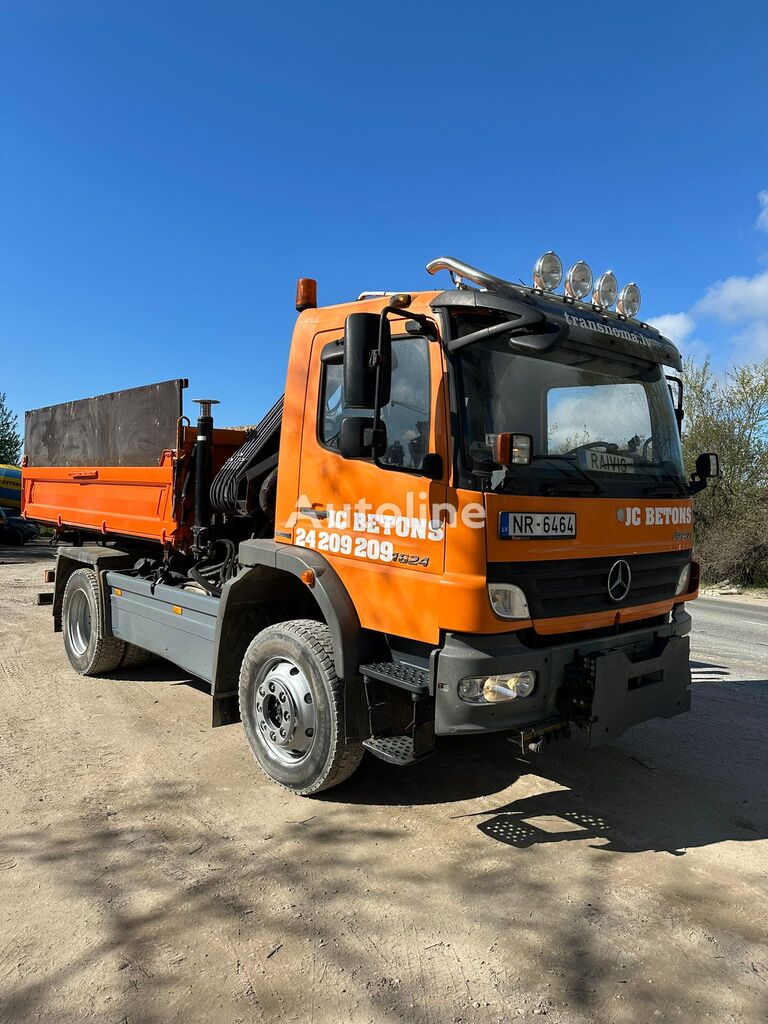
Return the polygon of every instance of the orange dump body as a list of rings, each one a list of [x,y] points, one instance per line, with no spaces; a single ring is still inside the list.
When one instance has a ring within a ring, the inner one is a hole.
[[[23,513],[29,518],[62,529],[76,529],[108,535],[127,536],[168,545],[183,551],[190,547],[193,512],[193,493],[183,494],[196,428],[181,426],[178,431],[176,448],[159,451],[157,465],[136,466],[24,466],[22,500]],[[246,438],[245,430],[216,429],[213,436],[213,473],[217,472]]]

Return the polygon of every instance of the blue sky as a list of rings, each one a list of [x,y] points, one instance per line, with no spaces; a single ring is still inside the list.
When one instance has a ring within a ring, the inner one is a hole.
[[[641,284],[644,317],[656,317],[689,352],[710,353],[718,366],[768,354],[768,9],[764,2],[606,4],[258,4],[254,2],[0,0],[0,387],[17,410],[177,376],[190,377],[190,392],[220,398],[219,423],[256,422],[282,388],[292,327],[295,278],[317,276],[321,303],[343,301],[368,288],[428,288],[425,261],[449,253],[504,277],[530,279],[532,260],[545,248]]]

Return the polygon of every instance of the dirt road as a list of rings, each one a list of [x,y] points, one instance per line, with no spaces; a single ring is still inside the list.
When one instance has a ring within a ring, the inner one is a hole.
[[[70,670],[47,608],[33,605],[48,553],[33,549],[0,549],[0,683],[3,695],[0,777],[0,1021],[131,1024],[183,1022],[387,1022],[496,1024],[526,1018],[556,1022],[763,1022],[768,1014],[768,748],[765,740],[768,650],[758,672],[731,670],[710,634],[695,667],[694,710],[690,715],[637,728],[614,746],[589,753],[571,744],[553,745],[536,760],[521,760],[504,739],[444,741],[440,755],[407,772],[371,760],[345,785],[314,801],[292,797],[262,779],[236,726],[210,731],[210,698],[177,670],[161,662],[115,679],[81,679]]]

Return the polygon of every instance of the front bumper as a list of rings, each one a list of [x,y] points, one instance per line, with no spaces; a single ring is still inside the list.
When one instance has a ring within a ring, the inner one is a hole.
[[[581,730],[593,747],[614,739],[631,726],[655,717],[670,717],[690,709],[689,614],[677,605],[670,623],[579,642],[532,648],[523,644],[515,634],[497,635],[448,634],[437,660],[435,699],[435,733],[441,735],[505,731],[526,732],[551,722],[566,721]],[[458,698],[458,683],[465,677],[519,672],[530,669],[537,672],[537,686],[532,696],[495,704],[472,704]]]

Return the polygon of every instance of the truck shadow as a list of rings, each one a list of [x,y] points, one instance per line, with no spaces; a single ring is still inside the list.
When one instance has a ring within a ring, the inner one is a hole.
[[[22,545],[5,545],[0,543],[0,564],[7,565],[17,565],[41,562],[54,562],[56,555],[56,549],[52,547],[44,540],[35,540]],[[42,576],[40,582],[42,586]]]
[[[768,693],[768,680],[728,679],[728,668],[698,661],[694,665],[694,708],[690,714],[667,720],[657,720],[638,726],[614,745],[590,750],[574,742],[554,743],[538,755],[521,756],[503,736],[442,741],[436,756],[405,771],[371,760],[344,787],[329,793],[325,799],[377,804],[439,804],[486,796],[512,788],[521,794],[492,807],[460,816],[489,839],[521,850],[544,844],[583,841],[605,852],[663,851],[681,857],[686,850],[726,841],[748,842],[768,838],[768,757],[758,713]]]

